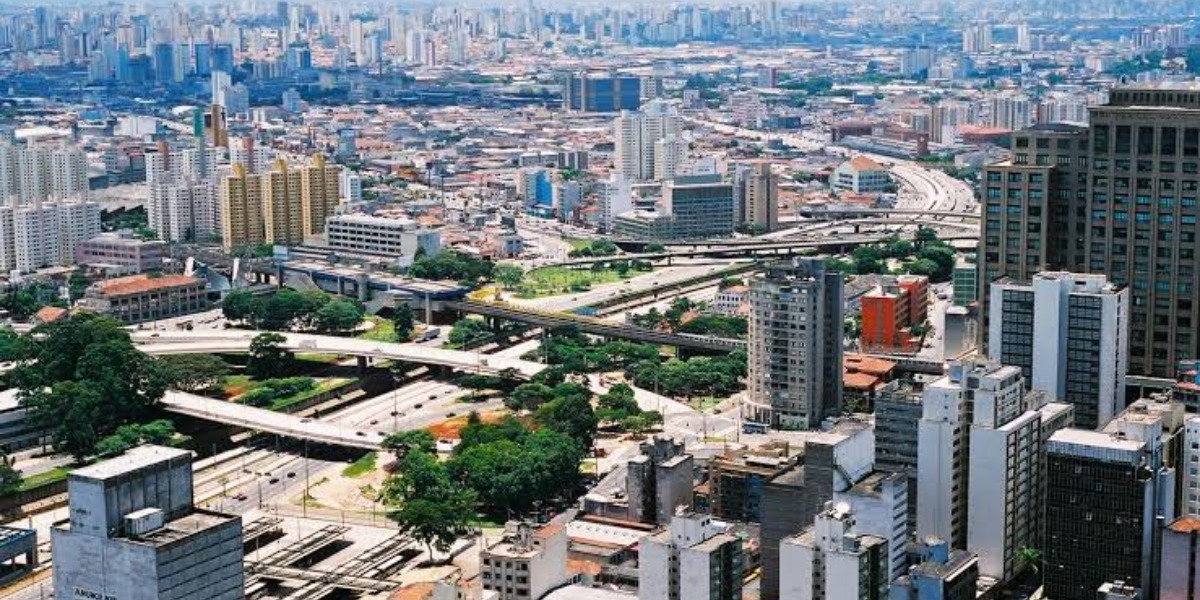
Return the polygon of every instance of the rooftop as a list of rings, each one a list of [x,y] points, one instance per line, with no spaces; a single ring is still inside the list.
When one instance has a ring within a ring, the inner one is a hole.
[[[1193,515],[1186,515],[1178,518],[1171,522],[1167,527],[1173,532],[1186,534],[1195,533],[1200,533],[1200,517]]]
[[[886,168],[874,160],[865,156],[859,155],[849,161],[850,166],[856,170],[863,171],[885,171]]]
[[[240,520],[241,516],[235,516],[201,510],[197,510],[186,515],[165,523],[163,527],[149,532],[141,536],[129,536],[129,539],[156,546],[163,546],[179,541],[208,530],[233,520]]]
[[[70,473],[71,478],[83,478],[101,481],[120,476],[133,471],[144,469],[165,461],[172,460],[191,459],[191,451],[154,445],[143,445],[131,449],[123,455],[92,465],[75,470]]]
[[[163,289],[189,286],[199,284],[206,284],[205,280],[185,275],[166,275],[155,277],[146,274],[142,274],[101,281],[93,285],[103,296],[116,296],[138,294]]]

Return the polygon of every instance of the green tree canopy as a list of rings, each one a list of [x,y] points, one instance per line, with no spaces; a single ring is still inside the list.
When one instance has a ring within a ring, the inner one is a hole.
[[[183,391],[196,392],[213,388],[226,376],[230,374],[231,370],[230,366],[218,356],[211,354],[184,354],[178,355],[164,356],[156,359],[161,365],[172,386]]]
[[[282,347],[287,338],[282,334],[270,332],[266,332],[256,335],[250,346],[248,356],[247,371],[256,378],[272,378],[282,373],[290,363],[292,357],[288,351]]]

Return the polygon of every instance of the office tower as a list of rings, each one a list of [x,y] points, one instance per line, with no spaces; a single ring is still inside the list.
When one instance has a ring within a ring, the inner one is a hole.
[[[1164,524],[1174,520],[1176,476],[1173,451],[1182,422],[1182,405],[1139,400],[1101,431],[1065,429],[1052,434],[1047,445],[1046,527],[1043,571],[1046,596],[1059,600],[1094,600],[1100,585],[1117,580],[1142,590],[1143,597],[1156,598]]]
[[[621,76],[611,72],[601,75],[583,72],[567,75],[563,81],[563,109],[570,112],[618,112],[624,110],[637,110],[641,104],[641,78],[634,76]]]
[[[155,80],[160,84],[176,82],[176,49],[173,43],[155,43],[153,50],[153,57]]]
[[[988,355],[992,360],[1021,368],[1030,388],[1046,392],[1055,399],[1075,406],[1075,422],[1078,427],[1095,429],[1106,425],[1124,406],[1128,348],[1129,290],[1110,284],[1104,276],[1056,272],[1040,272],[1027,284],[1004,279],[993,282],[990,289],[989,310]]]
[[[42,201],[87,198],[89,190],[87,167],[87,157],[82,149],[74,146],[45,144],[15,145],[8,143],[0,143],[0,205],[26,206]]]
[[[973,405],[984,403],[1005,407],[1007,417],[1019,414],[1024,387],[1020,369],[978,360],[951,363],[948,375],[927,385],[923,391],[921,420],[918,425],[918,460],[917,473],[919,490],[917,530],[918,537],[933,535],[946,540],[955,548],[967,548],[967,515],[971,420]]]
[[[614,121],[614,162],[617,176],[633,181],[671,178],[678,172],[686,155],[686,143],[679,139],[681,128],[679,115],[674,107],[662,101],[648,103],[641,111],[623,111]],[[662,145],[657,143],[664,140],[668,141]]]
[[[1063,270],[1106,274],[1113,284],[1130,287],[1129,372],[1140,375],[1171,377],[1176,361],[1200,354],[1200,302],[1196,301],[1195,274],[1200,268],[1197,246],[1196,199],[1200,189],[1200,86],[1190,83],[1160,83],[1112,89],[1107,104],[1089,108],[1089,127],[1039,126],[1014,134],[1012,160],[986,167],[983,176],[984,227],[982,233],[981,281],[990,282],[1003,276],[1026,281],[1039,270]]]
[[[978,555],[980,573],[1001,582],[1009,582],[1024,569],[1041,566],[1023,564],[1019,553],[1022,548],[1041,548],[1043,544],[1043,510],[1045,482],[1043,468],[1045,457],[1044,444],[1051,433],[1069,427],[1072,421],[1072,406],[1060,403],[1048,403],[1046,394],[1036,391],[1019,398],[976,394],[971,409],[969,443],[967,506],[967,548]]]
[[[496,600],[528,600],[542,597],[550,591],[567,583],[567,555],[569,542],[564,528],[559,525],[549,524],[536,528],[525,522],[508,522],[502,538],[491,541],[486,540],[480,553],[482,589],[486,592],[494,592]]]
[[[947,542],[934,536],[919,541],[919,562],[904,575],[895,579],[890,587],[890,600],[976,600],[979,573],[978,559],[973,553],[963,550],[951,550]]]
[[[158,446],[140,446],[122,456],[71,472],[68,479],[69,522],[57,524],[51,529],[55,597],[66,598],[185,598],[191,600],[241,600],[244,583],[241,518],[193,507],[193,470],[191,452]]]
[[[535,168],[522,170],[518,173],[517,190],[518,197],[524,201],[525,205],[530,207],[540,205],[547,207],[551,205],[553,193],[549,174],[546,169]]]
[[[886,538],[857,532],[855,517],[849,505],[829,503],[814,519],[814,523],[801,534],[783,540],[780,549],[780,598],[784,600],[880,600],[887,596],[890,571]]]
[[[679,512],[674,515],[668,528],[639,540],[638,565],[638,600],[740,600],[742,592],[743,549],[741,539],[726,532],[708,516],[689,512]]]
[[[884,191],[891,182],[888,169],[872,159],[860,155],[842,163],[836,168],[831,176],[831,186],[836,189],[843,190],[857,194],[879,193]]]
[[[311,165],[299,169],[301,186],[302,234],[303,239],[324,232],[327,218],[335,214],[340,203],[339,190],[339,181],[340,167],[327,163],[323,155],[318,154],[313,157]]]
[[[265,234],[262,188],[259,175],[249,173],[242,163],[234,163],[233,173],[222,180],[219,194],[220,206],[220,218],[222,245],[227,250],[253,247],[268,243]]]
[[[357,157],[358,151],[357,146],[358,130],[353,128],[343,128],[338,130],[337,146],[336,153],[337,158],[345,160]]]
[[[840,273],[826,272],[820,259],[797,259],[773,265],[752,280],[751,309],[748,343],[749,392],[744,403],[744,420],[786,429],[816,429],[825,418],[840,414],[842,387],[841,376],[843,328],[843,281]]]
[[[211,180],[201,179],[149,185],[149,200],[146,206],[149,228],[157,233],[159,239],[174,242],[187,242],[202,241],[219,232],[221,228],[218,222],[219,213],[217,192]]]
[[[923,412],[921,392],[912,381],[898,379],[887,383],[877,393],[875,401],[875,468],[883,472],[901,474],[907,478],[908,490],[907,529],[915,532],[917,524],[917,508],[919,491],[917,478],[919,427]]]
[[[778,180],[771,170],[771,163],[767,162],[754,163],[745,179],[745,210],[741,220],[756,230],[766,232],[775,230],[778,225]]]
[[[282,93],[280,106],[282,110],[291,113],[296,113],[300,111],[301,105],[301,95],[295,88],[290,88]]]
[[[979,119],[976,103],[969,101],[954,99],[943,99],[933,106],[930,118],[930,136],[932,141],[945,144],[956,142],[957,132],[960,127],[977,123]]]
[[[873,434],[866,424],[856,421],[837,422],[832,431],[810,438],[805,444],[802,463],[770,478],[761,488],[761,537],[762,574],[760,593],[763,600],[786,599],[781,587],[781,570],[787,567],[782,561],[781,544],[784,539],[804,531],[837,493],[852,493],[853,487],[871,479],[873,456],[871,450]],[[889,540],[896,524],[883,518],[872,520],[873,533]],[[885,549],[884,554],[889,555],[891,550]]]
[[[583,189],[578,181],[559,181],[553,185],[551,205],[558,219],[567,223],[573,219],[574,212],[582,200]]]
[[[725,237],[734,232],[734,209],[733,186],[716,174],[678,176],[661,184],[661,195],[655,211],[638,211],[614,217],[614,233],[635,239],[648,240],[692,239],[697,240]]]
[[[1193,600],[1200,597],[1200,519],[1194,512],[1176,519],[1169,524],[1163,534],[1159,596],[1159,600]]]

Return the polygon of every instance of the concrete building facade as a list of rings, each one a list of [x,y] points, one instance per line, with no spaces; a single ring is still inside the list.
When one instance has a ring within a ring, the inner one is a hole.
[[[988,354],[992,360],[1020,367],[1030,388],[1046,392],[1055,400],[1070,403],[1075,407],[1076,425],[1085,428],[1101,428],[1124,407],[1129,335],[1129,289],[1111,285],[1104,276],[1054,272],[1039,272],[1027,284],[1004,279],[993,282],[990,288]]]
[[[741,539],[726,532],[708,516],[689,512],[680,512],[673,517],[668,528],[642,539],[639,543],[638,566],[639,583],[638,600],[740,600],[742,592],[743,554]]]
[[[52,526],[53,579],[56,598],[117,598],[135,600],[240,600],[243,596],[244,575],[241,518],[194,508],[193,503],[192,457],[187,451],[155,446],[136,447],[125,455],[71,472],[67,483],[71,517]]]
[[[480,576],[484,590],[496,593],[496,600],[538,600],[555,588],[567,584],[567,559],[568,541],[565,529],[561,525],[548,524],[535,528],[526,522],[509,522],[502,537],[489,543],[485,541],[480,553]]]
[[[855,515],[848,505],[830,503],[815,517],[813,525],[800,534],[783,540],[780,549],[780,600],[881,600],[886,598],[890,576],[887,538],[857,532]]]
[[[826,272],[822,263],[813,259],[797,259],[791,262],[774,264],[751,281],[751,313],[748,339],[749,393],[743,407],[745,420],[780,428],[801,429],[816,428],[827,417],[838,414],[841,406],[842,386],[841,376],[843,327],[842,306],[842,277],[839,273]]]

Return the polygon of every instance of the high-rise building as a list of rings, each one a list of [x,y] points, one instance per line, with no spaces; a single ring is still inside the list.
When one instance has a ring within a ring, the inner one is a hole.
[[[1156,598],[1164,524],[1173,522],[1176,497],[1176,450],[1183,427],[1182,405],[1140,399],[1101,431],[1063,429],[1050,436],[1047,446],[1047,479],[1043,576],[1046,596],[1058,600],[1093,600],[1100,585],[1117,580],[1141,590],[1143,597]]]
[[[39,205],[18,207],[0,207],[0,269],[7,271],[31,272],[47,267],[74,264],[75,245],[92,238],[100,233],[100,206],[94,202],[46,202]]]
[[[918,426],[918,461],[917,472],[919,488],[917,531],[918,538],[933,535],[948,541],[955,548],[967,548],[968,516],[971,416],[974,405],[985,404],[1003,407],[1009,420],[1021,412],[1021,397],[1024,392],[1021,369],[978,360],[951,363],[949,375],[930,383],[923,391],[923,414]]]
[[[748,349],[749,391],[744,406],[744,420],[776,427],[798,429],[817,428],[824,419],[840,413],[842,390],[841,376],[843,325],[842,275],[825,271],[823,263],[816,259],[796,259],[773,265],[752,280],[750,329]]]
[[[601,75],[585,73],[567,75],[563,81],[563,108],[568,111],[587,112],[617,112],[623,110],[636,110],[640,107],[642,94],[640,78],[635,76],[623,76],[612,73]]]
[[[1010,399],[986,394],[975,395],[970,416],[967,507],[967,548],[978,555],[980,573],[1001,582],[1009,582],[1024,569],[1041,567],[1022,563],[1021,548],[1042,548],[1043,530],[1045,442],[1051,433],[1071,426],[1073,407],[1067,404],[1048,403],[1046,394],[1036,391],[1025,395],[1016,406],[1008,405]]]
[[[149,186],[149,196],[146,208],[149,228],[156,232],[161,240],[176,242],[189,242],[205,240],[221,230],[218,221],[220,215],[217,190],[210,179],[163,183]]]
[[[244,583],[241,517],[194,508],[192,458],[188,451],[156,446],[142,446],[128,451],[125,455],[73,471],[68,479],[69,522],[57,523],[51,530],[55,597],[66,598],[176,598],[194,600],[241,600]]]
[[[881,600],[887,597],[890,574],[887,539],[874,535],[858,533],[855,517],[849,505],[830,503],[815,517],[813,525],[800,534],[783,540],[780,549],[780,598],[784,600]]]
[[[258,246],[268,242],[265,235],[262,187],[259,175],[249,173],[243,163],[233,163],[233,173],[222,180],[219,195],[220,207],[221,240],[224,248],[228,250]]]
[[[686,156],[686,143],[679,139],[681,128],[679,115],[673,106],[662,101],[655,101],[648,104],[640,111],[622,111],[613,123],[614,139],[614,162],[617,175],[631,181],[639,181],[655,179],[668,179],[678,173]]]
[[[250,137],[242,137],[229,145],[229,156],[230,164],[234,165],[241,164],[250,174],[259,174],[268,171],[274,164],[274,152],[269,146],[258,144]]]
[[[876,535],[887,540],[887,549],[889,568],[888,581],[904,574],[908,567],[907,546],[909,541],[908,518],[908,479],[905,474],[876,471],[849,489],[834,492],[833,499],[835,504],[843,503],[850,507],[856,518],[858,529],[861,533]]]
[[[339,184],[340,168],[333,164],[328,164],[324,156],[319,154],[313,157],[311,165],[299,169],[301,180],[302,236],[307,237],[324,232],[327,218],[335,214],[340,203]]]
[[[976,22],[965,27],[962,33],[962,51],[967,54],[982,53],[990,52],[992,48],[993,38],[993,29],[991,24],[987,22]]]
[[[1161,83],[1112,89],[1107,104],[1089,108],[1089,128],[1065,125],[1039,126],[1014,134],[1012,160],[985,167],[982,179],[984,214],[980,268],[984,284],[1005,276],[1028,281],[1036,271],[1057,270],[1106,274],[1115,285],[1130,287],[1129,370],[1132,374],[1171,377],[1177,360],[1200,355],[1200,302],[1196,301],[1196,274],[1200,269],[1200,256],[1197,252],[1197,198],[1200,191],[1200,88],[1197,84]]]
[[[14,206],[24,206],[47,200],[86,199],[90,190],[87,169],[87,157],[81,148],[67,145],[39,144],[19,145],[0,142],[0,204]]]
[[[275,160],[274,168],[257,177],[261,187],[261,193],[265,243],[289,245],[302,243],[307,225],[303,205],[302,194],[303,178],[301,170],[289,169],[282,157]]]
[[[723,527],[713,522],[710,516],[687,512],[675,514],[667,528],[639,541],[638,564],[638,600],[740,600],[742,591],[743,552],[741,539],[724,531]]]
[[[1004,279],[993,282],[990,288],[988,350],[991,359],[1007,365],[1020,367],[1031,389],[1043,391],[1056,400],[1072,404],[1075,408],[1075,424],[1082,428],[1101,428],[1118,413],[1125,403],[1125,377],[1127,368],[1129,291],[1110,284],[1103,275],[1090,275],[1059,272],[1040,272],[1027,284]]]
[[[741,217],[743,222],[759,230],[766,232],[775,230],[778,226],[778,180],[771,170],[771,162],[760,162],[753,165],[744,181],[746,188],[744,193],[745,209]]]
[[[1200,597],[1200,518],[1194,512],[1176,519],[1167,525],[1163,535],[1160,577],[1159,600],[1193,600]]]
[[[915,532],[917,525],[917,508],[919,491],[917,474],[918,456],[919,426],[923,413],[922,394],[914,382],[906,380],[893,380],[878,391],[875,400],[875,468],[880,471],[905,475],[908,483],[907,529]]]

